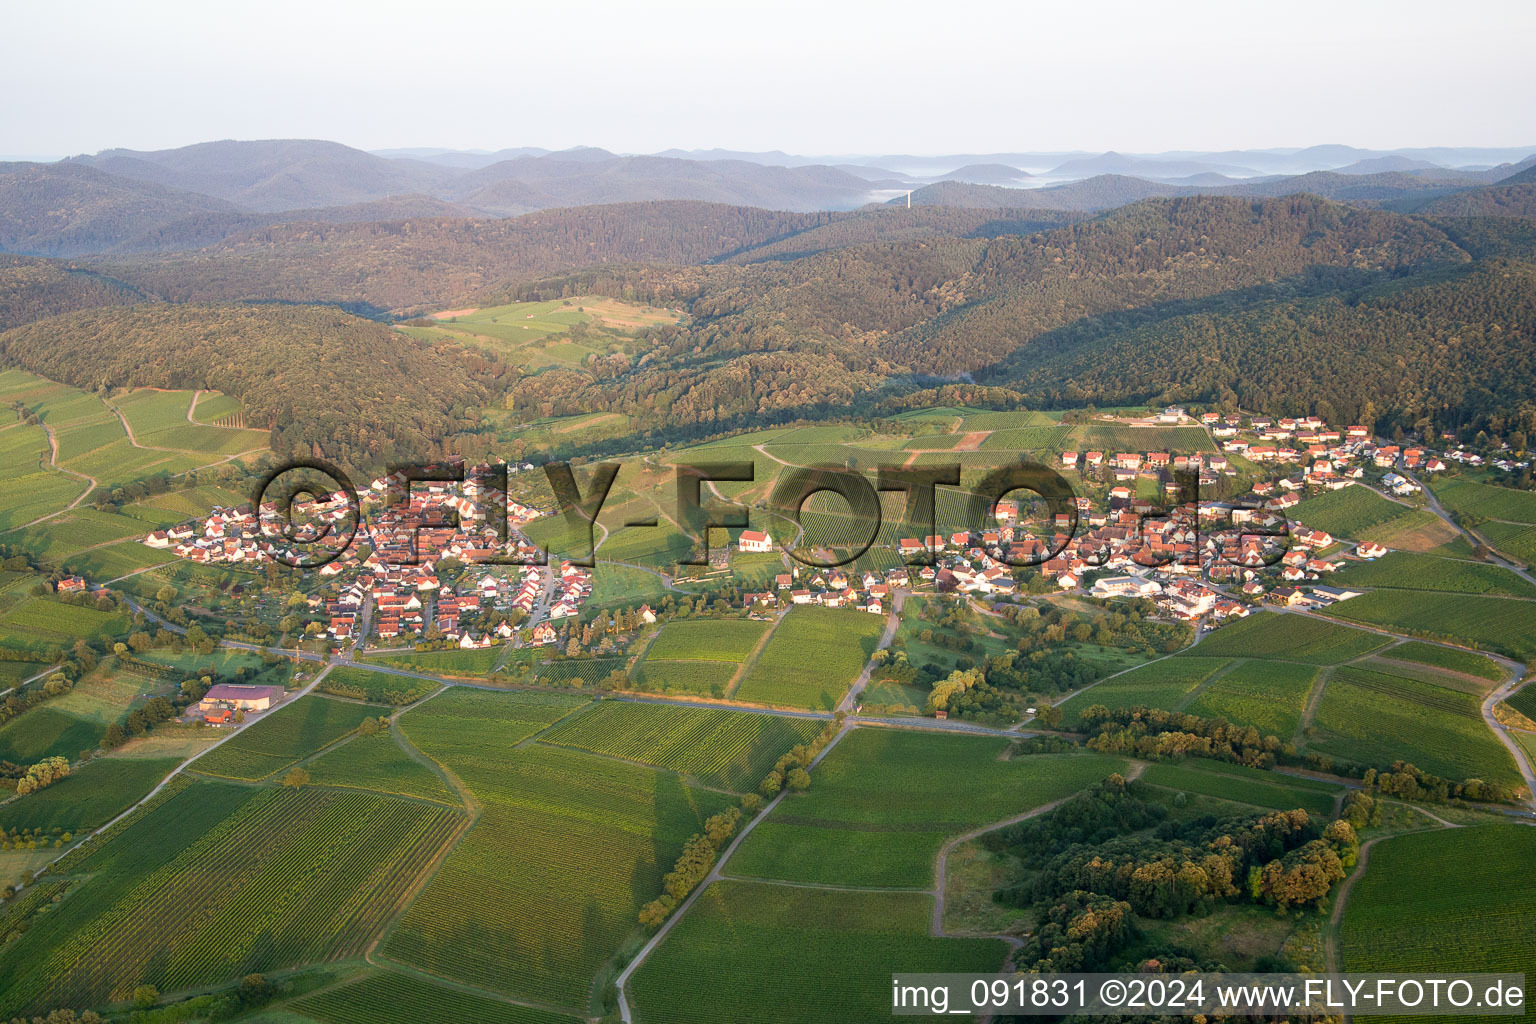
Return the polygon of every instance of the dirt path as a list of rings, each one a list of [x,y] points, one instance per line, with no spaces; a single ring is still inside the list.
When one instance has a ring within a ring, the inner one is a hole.
[[[947,841],[941,848],[935,859],[934,909],[930,925],[930,936],[942,938],[991,938],[1006,942],[1016,951],[1023,946],[1023,941],[1016,936],[1001,934],[980,934],[945,931],[944,924],[946,905],[948,857],[955,847],[984,835],[1048,813],[1079,794],[1075,793],[1012,817],[988,824]],[[1133,762],[1126,775],[1127,781],[1139,778],[1148,767],[1147,762]]]
[[[723,691],[728,699],[734,696],[742,681],[756,664],[767,644],[783,623],[792,605],[779,610],[773,623],[754,646],[746,658],[742,661],[725,686]]]
[[[88,487],[67,506],[54,512],[46,514],[31,521],[0,531],[0,535],[14,531],[21,530],[56,517],[76,508],[99,486],[99,482],[94,478],[82,473],[58,465],[59,444],[53,428],[46,423],[41,423],[44,429],[50,444],[50,457],[44,468],[87,482]]]
[[[48,864],[34,872],[34,880],[55,863],[85,844],[91,842],[134,813],[151,800],[178,776],[187,770],[193,763],[234,738],[257,721],[265,720],[269,713],[256,717],[252,717],[237,725],[215,742],[184,760],[143,797],[128,808],[104,824],[94,829],[76,844],[48,862]],[[331,668],[328,664],[304,687],[284,699],[282,707],[310,693],[324,678]]]
[[[652,937],[639,951],[615,980],[618,1007],[622,1021],[632,1024],[633,1016],[627,1000],[626,985],[633,974],[654,951],[709,886],[725,877],[723,871],[729,859],[758,825],[765,820],[789,793],[784,789],[768,803],[739,833],[717,860],[715,865],[706,877],[672,913]],[[812,770],[828,755],[856,725],[849,720],[809,766]]]
[[[1293,736],[1293,741],[1299,743],[1306,732],[1312,725],[1325,693],[1328,682],[1335,666],[1327,666],[1319,669],[1314,679],[1313,685],[1303,712]]]
[[[892,610],[888,615],[885,629],[878,642],[876,650],[889,649],[900,625],[900,613],[905,601],[907,591],[896,591],[892,601]],[[859,697],[870,681],[875,664],[872,655],[860,675],[836,707],[840,711],[851,711],[856,705]]]

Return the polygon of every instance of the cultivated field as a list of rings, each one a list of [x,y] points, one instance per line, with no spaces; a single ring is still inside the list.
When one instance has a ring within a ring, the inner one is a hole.
[[[1225,626],[1201,642],[1197,649],[1201,658],[1219,655],[1295,661],[1319,665],[1338,664],[1364,655],[1389,643],[1389,638],[1308,616],[1275,612],[1254,613]],[[1343,608],[1369,597],[1354,598],[1335,607]]]
[[[1529,868],[1536,860],[1536,830],[1509,823],[1404,835],[1380,843],[1373,849],[1367,871],[1351,891],[1342,924],[1341,949],[1344,969],[1351,971],[1430,972],[1519,972],[1536,976],[1536,876]]]
[[[1279,810],[1301,808],[1320,816],[1331,816],[1343,787],[1325,782],[1287,776],[1223,762],[1196,759],[1181,764],[1159,763],[1151,765],[1142,778],[1151,785]]]
[[[633,977],[629,986],[637,1020],[646,1024],[680,1024],[719,1019],[724,992],[734,1006],[751,1008],[750,1020],[764,1024],[795,1024],[884,1019],[890,1015],[889,976],[894,972],[932,971],[989,972],[1000,969],[1008,947],[992,939],[939,939],[927,935],[933,897],[915,893],[858,893],[794,888],[746,882],[725,882],[712,885]]]
[[[582,749],[669,769],[694,778],[703,783],[740,792],[753,791],[781,755],[797,744],[809,743],[826,724],[817,719],[802,719],[714,708],[697,708],[607,699],[581,714],[569,717],[540,737],[543,742]]]
[[[1077,724],[1086,708],[1101,705],[1112,709],[1142,706],[1172,710],[1178,708],[1201,683],[1228,664],[1228,659],[1204,656],[1211,640],[1197,647],[1201,656],[1181,656],[1152,662],[1094,685],[1061,704],[1065,724]]]
[[[416,976],[392,972],[380,972],[352,982],[303,997],[289,1004],[290,1008],[321,1024],[419,1024],[432,1020],[455,1021],[471,1024],[577,1024],[577,1018],[516,1005],[431,982]]]
[[[0,830],[58,827],[75,834],[104,824],[139,800],[180,763],[181,758],[142,758],[112,757],[96,759],[74,768],[69,776],[43,789],[0,806]]]
[[[1332,578],[1339,585],[1529,597],[1536,597],[1536,587],[1509,570],[1490,564],[1405,552],[1392,552],[1374,561],[1349,563]]]
[[[797,707],[833,709],[868,661],[885,626],[885,618],[858,611],[797,607],[786,616],[764,649],[752,671],[742,680],[736,695],[740,700]]]
[[[334,666],[317,687],[330,694],[392,705],[404,705],[413,703],[436,690],[441,684],[434,681],[369,670],[353,666]]]
[[[378,710],[364,705],[311,695],[276,709],[197,761],[191,768],[204,775],[241,780],[259,780],[271,777],[354,730],[365,718],[377,714]]]
[[[1328,614],[1353,621],[1386,627],[1399,632],[1475,645],[1523,661],[1536,657],[1536,630],[1530,625],[1536,618],[1536,601],[1473,595],[1379,590],[1329,607]]]
[[[482,817],[449,856],[382,948],[387,956],[445,977],[586,1013],[595,976],[636,929],[638,908],[660,892],[661,878],[705,818],[734,800],[687,784],[674,774],[602,756],[540,744],[517,744],[585,702],[562,694],[453,691],[435,697],[399,719],[407,738],[466,784],[483,809]]]
[[[1000,761],[1006,740],[861,727],[843,739],[815,769],[810,790],[787,797],[767,820],[758,826],[727,865],[730,875],[811,883],[928,889],[933,885],[934,858],[946,838],[1059,799],[1125,768],[1122,759],[1095,755],[1028,755]]]
[[[1411,762],[1421,769],[1452,780],[1475,778],[1517,786],[1521,781],[1510,753],[1485,726],[1477,696],[1414,680],[1347,666],[1332,670],[1307,743],[1308,749],[1359,764],[1384,768],[1397,759]]]
[[[458,805],[458,800],[435,771],[411,756],[387,730],[373,736],[359,736],[326,752],[307,766],[314,784],[364,789],[383,793],[415,797]]]
[[[0,948],[0,1014],[126,1001],[136,986],[147,983],[168,992],[199,985],[221,984],[241,975],[361,953],[416,883],[426,865],[463,823],[462,814],[444,807],[334,790],[259,788],[207,782],[174,784],[105,841],[90,844],[68,858],[62,870],[88,876],[71,888],[70,897],[36,920],[21,938]]]
[[[1318,670],[1313,666],[1280,662],[1245,661],[1213,681],[1184,710],[1208,718],[1225,718],[1234,724],[1255,727],[1262,733],[1289,739],[1298,727]]]

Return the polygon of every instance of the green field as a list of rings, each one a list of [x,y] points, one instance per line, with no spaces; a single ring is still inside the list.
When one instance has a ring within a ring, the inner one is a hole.
[[[1506,674],[1503,668],[1486,657],[1472,652],[1416,641],[1407,641],[1379,653],[1378,657],[1410,662],[1449,670],[1497,682],[1505,678]]]
[[[1350,486],[1308,498],[1293,507],[1288,514],[1291,519],[1316,529],[1321,529],[1336,537],[1359,539],[1370,528],[1380,526],[1411,511],[1406,506],[1390,500],[1364,486]]]
[[[93,607],[67,604],[45,596],[25,599],[0,615],[0,641],[14,650],[44,652],[54,648],[69,647],[77,640],[105,635],[115,637],[125,635],[130,627],[129,616],[123,611],[100,611]]]
[[[464,817],[450,808],[337,790],[254,787],[179,780],[104,840],[89,844],[64,860],[59,870],[81,876],[63,902],[37,918],[23,936],[0,948],[0,1015],[126,1001],[136,986],[147,983],[167,992],[203,985],[220,985],[251,971],[271,971],[334,957],[360,954],[417,883],[430,861],[461,826]]]
[[[578,1024],[577,1018],[511,1004],[431,982],[421,977],[391,972],[381,972],[359,980],[303,997],[288,1004],[290,1008],[321,1024],[421,1024],[428,1021],[451,1021],[466,1024]]]
[[[400,652],[369,654],[363,664],[369,661],[422,673],[471,678],[483,678],[488,675],[504,652],[498,647],[471,650],[453,649],[440,651]]]
[[[378,714],[377,709],[359,704],[310,695],[275,709],[193,763],[191,769],[205,775],[242,780],[259,780],[271,777],[354,730],[364,718]]]
[[[0,830],[59,827],[74,833],[103,825],[142,798],[180,763],[180,758],[143,758],[113,757],[96,759],[74,768],[69,776],[43,789],[0,806]]]
[[[703,619],[674,621],[667,624],[649,648],[646,657],[661,660],[703,660],[740,662],[746,659],[768,628],[769,623],[744,619]]]
[[[402,705],[414,703],[442,686],[436,681],[370,670],[354,666],[333,666],[317,687],[326,693],[390,705]]]
[[[779,756],[795,745],[811,742],[825,725],[823,721],[714,708],[698,708],[620,700],[606,700],[579,715],[569,717],[540,737],[546,743],[568,746],[657,766],[690,776],[705,784],[742,792],[755,790]]]
[[[1228,659],[1203,656],[1210,642],[1198,646],[1201,656],[1179,656],[1151,662],[1093,685],[1061,704],[1065,723],[1070,726],[1080,722],[1083,712],[1089,707],[1100,705],[1113,709],[1143,706],[1173,710],[1179,708],[1204,681],[1228,664]]]
[[[885,618],[858,611],[797,607],[790,611],[774,633],[753,668],[739,686],[736,696],[743,701],[832,710],[866,665],[885,626]]]
[[[840,892],[730,881],[711,884],[676,928],[635,973],[629,986],[638,1021],[681,1024],[721,1019],[722,999],[737,1007],[750,1007],[754,1024],[794,1024],[885,1020],[891,1015],[890,977],[894,971],[991,972],[1000,969],[1008,948],[996,939],[935,939],[927,933],[934,900],[928,894]]]
[[[451,690],[402,715],[398,726],[421,750],[463,781],[483,808],[482,817],[449,856],[382,948],[386,956],[448,978],[585,1013],[593,996],[594,977],[636,930],[639,907],[659,894],[661,878],[705,817],[722,809],[732,798],[688,785],[671,773],[581,751],[519,742],[585,703],[565,694]]]
[[[84,751],[96,749],[109,723],[96,716],[72,713],[62,702],[67,698],[55,698],[0,725],[0,759],[24,765],[32,764],[46,757],[59,756],[75,759]]]
[[[730,682],[738,670],[738,663],[713,661],[664,661],[646,657],[637,668],[634,679],[648,691],[724,697]]]
[[[1536,619],[1536,603],[1519,599],[1407,591],[1380,590],[1328,607],[1328,615],[1427,637],[1474,645],[1523,661],[1536,657],[1536,630],[1531,625]]]
[[[1344,761],[1384,768],[1396,760],[1408,761],[1425,771],[1454,780],[1474,778],[1515,786],[1522,782],[1508,749],[1491,733],[1481,715],[1479,699],[1472,694],[1350,666],[1335,668],[1327,684],[1306,747]]]
[[[1312,666],[1278,662],[1246,661],[1216,679],[1183,710],[1208,718],[1225,718],[1233,724],[1256,727],[1261,733],[1287,738],[1292,736],[1299,725],[1318,670]]]
[[[1347,563],[1333,578],[1337,585],[1529,597],[1536,597],[1536,587],[1509,570],[1494,565],[1394,550],[1378,560]]]
[[[1437,497],[1449,510],[1473,515],[1479,518],[1536,525],[1536,493],[1480,483],[1466,479],[1452,479],[1433,487]]]
[[[804,794],[791,794],[755,829],[728,864],[730,875],[811,883],[928,889],[933,885],[934,858],[947,838],[1067,796],[1125,768],[1122,759],[1083,754],[1022,756],[999,761],[1007,740],[879,728],[860,728],[845,737],[812,772],[813,784]]]
[[[1524,687],[1517,691],[1506,700],[1507,704],[1514,709],[1533,721],[1536,721],[1536,684],[1527,683]]]
[[[1477,529],[1487,539],[1489,543],[1512,558],[1524,563],[1528,566],[1536,564],[1536,526],[1489,522],[1480,525]]]
[[[1395,972],[1510,972],[1536,976],[1536,874],[1529,869],[1536,860],[1536,830],[1509,823],[1410,834],[1383,841],[1373,849],[1367,870],[1351,891],[1340,932],[1343,969],[1350,971]]]
[[[1319,665],[1339,664],[1362,656],[1389,643],[1390,638],[1304,615],[1290,613],[1267,612],[1256,613],[1225,626],[1201,642],[1197,649],[1200,656],[1248,657],[1302,662]],[[1368,595],[1334,606],[1340,608],[1368,599]]]
[[[308,767],[313,783],[371,790],[389,794],[417,797],[457,805],[458,800],[432,768],[413,758],[387,730],[373,736],[360,736],[338,745],[314,760]]]
[[[1152,764],[1142,778],[1151,785],[1279,810],[1301,808],[1320,816],[1331,816],[1342,787],[1331,783],[1283,775],[1223,762],[1197,759],[1181,764]]]

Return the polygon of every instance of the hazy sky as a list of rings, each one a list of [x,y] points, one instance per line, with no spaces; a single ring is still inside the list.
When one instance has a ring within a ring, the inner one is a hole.
[[[1268,4],[1235,2],[873,3],[834,0],[759,2],[546,2],[262,0],[258,3],[4,0],[5,41],[0,70],[0,155],[57,156],[117,147],[162,148],[221,138],[323,137],[363,148],[599,145],[628,153],[711,146],[824,154],[1207,149],[1346,143],[1368,147],[1536,144],[1531,44],[1536,35],[1536,4],[1528,0],[1297,0]]]

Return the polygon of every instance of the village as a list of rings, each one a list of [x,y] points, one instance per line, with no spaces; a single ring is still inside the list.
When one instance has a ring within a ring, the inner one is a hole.
[[[1402,500],[1420,492],[1411,474],[1442,472],[1448,459],[1470,464],[1475,455],[1379,442],[1364,425],[1333,428],[1318,417],[1284,418],[1189,413],[1171,406],[1141,423],[1201,426],[1219,450],[1188,453],[1148,450],[1056,451],[1053,462],[1080,486],[1071,511],[1040,515],[1020,497],[1002,498],[985,528],[903,537],[886,544],[898,565],[867,559],[839,568],[809,568],[786,555],[770,586],[743,590],[740,601],[748,613],[765,616],[795,604],[886,613],[896,592],[929,590],[998,603],[1056,591],[1103,599],[1148,598],[1169,618],[1212,623],[1244,615],[1264,600],[1289,606],[1332,603],[1359,593],[1326,585],[1343,558],[1372,559],[1387,553],[1382,546],[1362,542],[1346,554],[1327,533],[1291,522],[1286,514],[1307,495],[1365,485]],[[343,492],[298,498],[287,513],[272,501],[258,507],[216,508],[208,517],[148,533],[143,542],[195,562],[256,566],[270,558],[298,559],[304,533],[356,518],[357,537],[315,573],[325,584],[304,596],[310,634],[323,637],[336,653],[413,648],[551,647],[567,642],[561,625],[578,621],[594,587],[593,570],[564,560],[540,565],[541,552],[522,529],[552,512],[519,501],[472,472],[460,482],[409,482],[401,472],[371,481],[355,514]],[[743,529],[731,541],[736,555],[772,555],[780,547],[768,530]],[[715,548],[712,571],[728,574],[732,550]],[[1240,482],[1247,488],[1222,500],[1202,496]],[[657,612],[646,604],[634,610],[640,625],[655,621]],[[1195,500],[1181,500],[1180,487],[1197,489]],[[489,512],[506,509],[505,530]],[[438,575],[445,566],[456,570],[447,584]],[[311,523],[295,535],[291,522]]]

